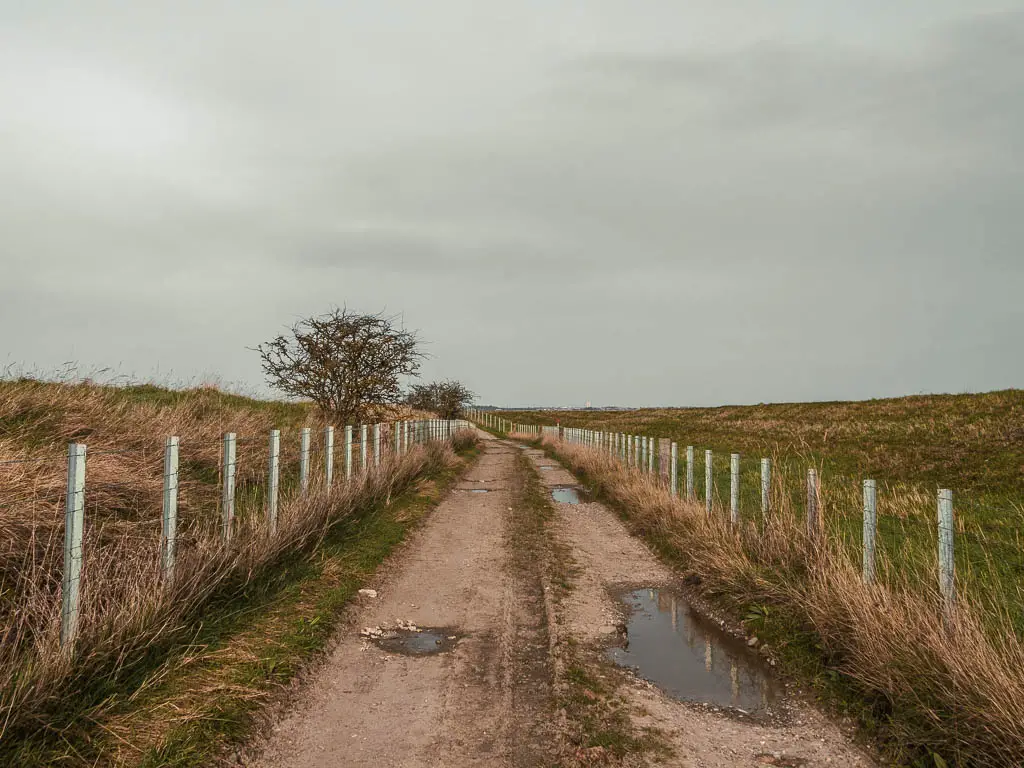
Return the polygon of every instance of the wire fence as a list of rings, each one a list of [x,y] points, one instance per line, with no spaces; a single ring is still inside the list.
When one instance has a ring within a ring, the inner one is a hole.
[[[446,440],[470,424],[460,420],[415,420],[337,428],[274,430],[265,435],[224,434],[219,440],[184,440],[169,435],[162,450],[129,447],[88,451],[85,443],[70,443],[66,456],[31,456],[0,462],[0,641],[33,642],[34,635],[57,631],[54,625],[28,627],[18,619],[26,605],[50,604],[62,646],[74,643],[83,603],[94,613],[123,597],[105,587],[103,593],[90,591],[90,573],[102,572],[104,585],[135,582],[140,572],[155,572],[156,582],[173,583],[176,563],[184,552],[209,546],[212,540],[228,547],[241,525],[276,532],[280,499],[355,483],[388,467],[420,444]]]
[[[893,483],[851,476],[799,455],[748,456],[735,453],[722,454],[696,446],[680,445],[666,438],[557,426],[540,426],[516,423],[495,412],[471,411],[471,419],[501,434],[544,437],[583,446],[612,457],[676,496],[704,506],[708,515],[718,515],[736,527],[764,532],[779,517],[800,518],[808,536],[835,541],[861,571],[864,582],[934,584],[947,614],[955,610],[958,593],[989,611],[1009,616],[1018,633],[1024,634],[1024,548],[1019,536],[1024,522],[1024,506],[1008,506],[994,510],[985,499],[961,493],[954,508],[954,492],[946,487],[930,491],[913,484]]]

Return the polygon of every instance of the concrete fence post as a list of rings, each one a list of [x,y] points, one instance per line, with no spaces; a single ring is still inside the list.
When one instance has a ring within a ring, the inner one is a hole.
[[[162,520],[160,541],[161,569],[165,584],[173,581],[176,556],[176,539],[179,471],[179,437],[170,435],[165,442],[163,480]]]
[[[710,515],[712,511],[714,486],[713,475],[713,451],[705,449],[705,498],[706,512]]]
[[[671,495],[678,498],[678,445],[674,440],[670,446],[670,483]]]
[[[324,460],[325,482],[326,488],[331,489],[333,478],[334,454],[334,426],[326,426],[324,433]]]
[[[373,428],[374,450],[374,467],[379,468],[381,464],[381,450],[382,446],[381,431],[381,423],[375,423]]]
[[[770,493],[771,471],[771,460],[768,458],[761,458],[761,507],[762,517],[766,516],[770,511]]]
[[[305,427],[300,430],[300,488],[302,493],[306,493],[308,490],[310,474],[310,458],[311,428]]]
[[[69,443],[65,512],[64,564],[62,576],[62,595],[60,645],[65,648],[73,645],[78,630],[84,518],[84,499],[86,476],[86,445],[77,443]]]
[[[231,542],[233,535],[235,512],[236,445],[236,433],[225,433],[223,437],[222,456],[223,471],[222,476],[222,538],[225,543]]]
[[[814,539],[817,535],[819,524],[819,486],[817,470],[809,467],[807,477],[807,533],[809,538]]]
[[[353,464],[353,427],[347,424],[344,429],[344,451],[345,473],[346,480],[350,480],[352,476]]]
[[[641,436],[641,472],[647,472],[649,447],[648,446],[648,436]]]
[[[400,421],[394,423],[392,427],[393,431],[394,451],[395,456],[398,457],[402,452],[402,422]]]
[[[268,464],[267,513],[267,521],[270,534],[276,534],[278,525],[278,510],[280,475],[280,431],[275,429],[270,431],[269,439]]]
[[[368,468],[368,448],[369,444],[368,433],[368,427],[365,423],[360,426],[360,463],[361,471],[365,474]]]
[[[863,482],[863,580],[865,584],[872,584],[875,580],[875,545],[877,525],[877,491],[876,480],[866,478]]]
[[[732,525],[736,526],[739,522],[739,504],[740,482],[740,454],[732,453],[730,459],[730,518]]]
[[[938,550],[939,584],[943,602],[943,606],[947,619],[951,618],[955,608],[956,600],[954,546],[954,526],[953,495],[951,489],[939,489],[938,494]]]
[[[686,499],[689,501],[695,501],[695,447],[689,444],[686,449]]]

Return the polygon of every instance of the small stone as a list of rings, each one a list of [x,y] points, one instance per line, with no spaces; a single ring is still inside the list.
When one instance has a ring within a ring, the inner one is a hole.
[[[365,588],[358,590],[358,595],[369,598],[377,598],[378,594],[376,590],[372,589]]]
[[[755,636],[751,636],[747,641],[747,646],[752,648],[756,648],[759,643],[759,639]]]

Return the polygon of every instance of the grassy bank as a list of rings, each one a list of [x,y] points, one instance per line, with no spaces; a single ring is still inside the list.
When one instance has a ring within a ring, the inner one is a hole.
[[[806,675],[884,740],[895,759],[921,765],[1010,766],[1024,764],[1024,649],[1008,615],[963,598],[953,622],[944,621],[934,580],[915,578],[927,565],[897,560],[882,552],[879,567],[886,577],[870,587],[861,582],[860,566],[839,537],[809,538],[799,510],[784,504],[759,525],[746,521],[732,528],[720,508],[708,517],[703,505],[673,498],[664,486],[598,452],[575,445],[549,443],[548,448],[623,516],[634,533],[645,538],[677,571],[711,598],[745,620],[793,671]]]
[[[1010,390],[977,395],[939,395],[845,403],[784,404],[713,408],[647,409],[619,412],[586,411],[506,413],[509,420],[579,427],[663,438],[662,450],[667,453],[669,439],[680,445],[680,473],[684,471],[685,445],[695,445],[694,477],[696,498],[703,499],[709,491],[716,506],[728,507],[730,490],[730,453],[740,453],[740,517],[747,523],[762,526],[760,460],[768,456],[773,464],[771,492],[773,506],[800,509],[806,504],[806,471],[814,466],[820,476],[823,517],[830,536],[843,541],[851,557],[860,557],[862,526],[862,480],[870,477],[878,482],[878,549],[888,561],[903,564],[901,578],[935,581],[936,489],[952,488],[956,518],[956,566],[960,587],[987,617],[1009,618],[1015,632],[1024,637],[1024,554],[1019,533],[1024,526],[1024,391]],[[705,448],[713,451],[711,487],[705,488]]]
[[[308,494],[299,493],[297,429],[324,426],[305,405],[255,401],[209,389],[175,392],[149,387],[118,388],[19,381],[0,383],[0,593],[0,757],[15,765],[86,764],[108,761],[110,737],[120,744],[134,744],[134,733],[168,721],[166,715],[122,734],[103,721],[131,711],[178,668],[190,667],[221,639],[243,631],[252,615],[285,597],[289,588],[321,577],[325,546],[353,553],[366,546],[366,556],[385,551],[396,529],[386,524],[396,498],[406,498],[426,476],[441,478],[455,466],[453,454],[441,446],[421,447],[402,457],[383,455],[381,465],[327,490],[315,471]],[[73,649],[59,647],[65,457],[68,440],[89,444],[79,633]],[[178,558],[173,580],[161,572],[159,555],[163,441],[166,434],[180,435]],[[238,432],[236,519],[231,545],[224,546],[220,533],[220,436],[225,431]],[[267,475],[266,434],[272,428],[282,429],[282,476],[278,531],[268,530],[264,508]],[[321,615],[283,645],[310,643],[326,625]],[[323,467],[322,449],[312,456],[313,467]],[[344,600],[344,584],[329,600]],[[175,715],[192,711],[187,706],[172,708]]]
[[[47,656],[22,657],[17,679],[7,679],[2,690],[8,723],[0,743],[0,760],[13,765],[85,765],[202,766],[224,756],[226,746],[243,741],[263,705],[326,643],[353,592],[437,500],[462,466],[448,447],[440,444],[418,449],[398,463],[349,487],[295,499],[282,508],[282,525],[276,537],[241,533],[235,551],[211,552],[187,565],[190,576],[164,592],[141,589],[116,623],[108,619],[80,641],[76,662],[63,666]],[[472,443],[462,442],[464,456],[472,455]]]

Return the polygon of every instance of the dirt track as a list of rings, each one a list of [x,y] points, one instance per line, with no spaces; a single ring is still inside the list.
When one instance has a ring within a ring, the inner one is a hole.
[[[363,597],[355,623],[345,634],[298,706],[274,728],[256,765],[270,767],[551,765],[574,756],[566,747],[553,702],[552,679],[559,644],[569,642],[596,649],[608,641],[608,628],[622,613],[611,594],[624,585],[669,583],[672,575],[601,504],[558,505],[554,530],[575,561],[573,587],[559,603],[554,632],[547,631],[553,601],[545,599],[544,569],[523,553],[516,521],[516,446],[487,438],[485,453],[417,534],[380,573],[377,598]],[[663,764],[686,766],[868,765],[867,757],[850,746],[839,730],[811,709],[795,704],[789,725],[776,727],[740,722],[671,700],[649,684],[630,678],[618,693],[633,705],[637,725],[658,728],[675,751]],[[452,650],[423,657],[388,653],[361,635],[361,627],[392,627],[400,621],[444,629],[446,637],[457,636]],[[538,473],[546,485],[573,483],[572,476],[561,469]],[[535,451],[526,452],[536,465],[555,464]]]

